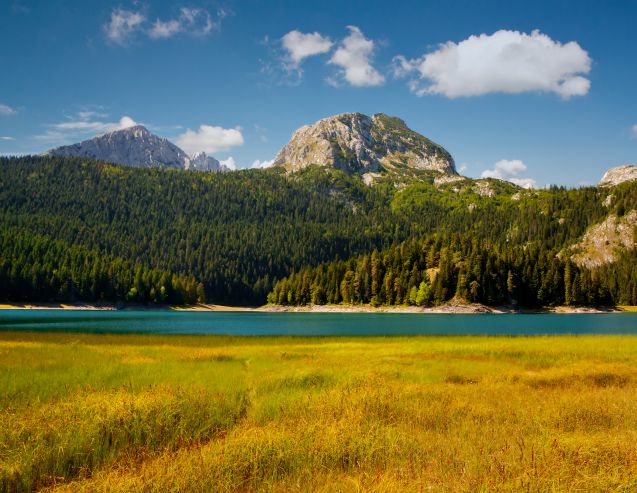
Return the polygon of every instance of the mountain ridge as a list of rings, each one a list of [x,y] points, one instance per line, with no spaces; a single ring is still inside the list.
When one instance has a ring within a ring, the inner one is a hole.
[[[158,136],[152,133],[143,125],[135,125],[130,127],[110,131],[74,144],[62,146],[46,151],[46,155],[66,157],[81,157],[95,159],[116,164],[133,167],[151,167],[206,171],[228,171],[229,169],[212,156],[208,156],[205,152],[199,152],[190,156],[179,147],[166,138]]]

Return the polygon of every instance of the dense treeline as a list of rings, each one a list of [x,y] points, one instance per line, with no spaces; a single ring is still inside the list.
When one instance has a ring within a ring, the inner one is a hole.
[[[335,303],[385,305],[407,305],[424,306],[441,304],[454,298],[491,305],[507,305],[533,307],[556,305],[582,305],[637,304],[637,256],[632,252],[625,255],[614,266],[592,271],[579,267],[542,246],[501,244],[457,235],[435,235],[419,241],[411,240],[381,252],[374,250],[371,254],[348,260],[326,263],[299,271],[277,283],[267,299],[270,303],[295,305]]]
[[[488,184],[497,194],[491,198],[474,192],[471,181],[435,186],[428,180],[410,185],[401,179],[383,181],[372,187],[365,186],[360,178],[332,169],[315,167],[291,175],[277,169],[214,173],[120,167],[86,159],[47,157],[0,158],[0,233],[3,243],[0,259],[6,281],[0,285],[0,299],[48,299],[168,301],[203,299],[214,303],[262,304],[277,281],[308,266],[366,255],[375,249],[383,253],[412,238],[470,238],[482,248],[513,249],[530,245],[549,266],[549,258],[565,245],[576,241],[588,226],[603,219],[608,213],[637,209],[637,185],[617,186],[611,209],[601,205],[607,192],[592,188],[574,190],[556,189],[519,193],[518,187],[494,180]],[[109,277],[109,288],[89,288],[97,261],[101,278]],[[64,281],[59,279],[62,266],[74,264],[71,274],[66,266]],[[181,294],[164,299],[161,289]],[[613,300],[618,288],[608,285]]]
[[[293,180],[277,170],[256,170],[232,173],[207,173],[152,169],[134,169],[79,159],[48,157],[0,158],[0,231],[14,230],[88,249],[107,256],[125,259],[146,269],[156,269],[183,277],[193,277],[204,284],[207,301],[248,304],[263,302],[274,281],[305,265],[338,257],[342,258],[392,244],[411,235],[409,221],[384,217],[380,195],[347,176],[340,175],[333,178],[321,174]],[[15,294],[0,287],[0,298],[9,299]],[[56,285],[46,292],[57,292]]]
[[[0,284],[5,299],[20,301],[121,301],[136,303],[175,304],[189,304],[205,300],[204,284],[196,283],[194,276],[179,276],[163,271],[149,268],[120,258],[104,255],[80,246],[70,246],[60,241],[54,241],[15,230],[5,230],[0,232]]]

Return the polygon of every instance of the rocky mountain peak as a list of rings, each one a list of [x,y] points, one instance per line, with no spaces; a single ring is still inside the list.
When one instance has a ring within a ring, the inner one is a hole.
[[[185,152],[166,139],[152,134],[145,126],[137,125],[127,128],[108,132],[78,143],[60,147],[50,150],[47,154],[59,156],[81,157],[97,159],[116,164],[137,167],[157,167],[184,168],[189,158]]]
[[[196,153],[191,156],[188,161],[185,165],[185,168],[190,170],[209,171],[228,171],[229,169],[225,166],[221,164],[218,160],[202,151]]]
[[[608,170],[599,182],[598,186],[603,187],[607,187],[614,186],[627,181],[637,180],[637,165],[623,165]]]
[[[165,138],[155,135],[142,125],[136,125],[127,128],[111,131],[79,143],[60,147],[50,150],[47,154],[58,156],[80,157],[96,159],[116,164],[135,167],[166,167],[180,169],[208,171],[228,171],[229,169],[212,156],[208,156],[205,152],[199,152],[190,157],[180,148]]]
[[[320,120],[314,124],[304,126],[295,131],[289,143],[282,148],[275,159],[274,166],[282,166],[291,171],[301,169],[313,164],[332,166],[345,171],[361,173],[374,172],[400,167],[439,171],[446,174],[456,174],[453,158],[444,148],[407,127],[403,120],[380,113],[371,117],[360,113],[344,113]]]

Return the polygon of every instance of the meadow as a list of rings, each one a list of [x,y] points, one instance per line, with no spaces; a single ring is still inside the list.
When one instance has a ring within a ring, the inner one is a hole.
[[[102,335],[14,332],[0,332],[0,491],[286,491],[448,491],[452,492],[509,491],[637,491],[637,337],[430,337],[334,338]]]

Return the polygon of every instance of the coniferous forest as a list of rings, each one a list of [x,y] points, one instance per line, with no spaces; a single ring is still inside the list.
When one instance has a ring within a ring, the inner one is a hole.
[[[281,304],[370,303],[374,305],[433,305],[457,298],[481,303],[524,306],[637,304],[637,258],[634,250],[619,251],[616,262],[589,269],[571,262],[569,247],[578,242],[589,227],[614,214],[620,217],[637,207],[637,183],[625,183],[612,189],[613,203],[604,205],[609,190],[594,188],[524,191],[506,182],[488,180],[494,196],[483,196],[470,186],[459,187],[453,183],[436,186],[427,174],[407,184],[387,179],[369,188],[359,176],[324,167],[313,167],[287,175],[283,169],[249,170],[226,173],[191,172],[178,170],[128,168],[84,159],[47,157],[0,158],[0,299],[14,301],[94,301],[185,304],[201,302],[253,305],[269,302]]]

